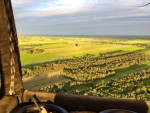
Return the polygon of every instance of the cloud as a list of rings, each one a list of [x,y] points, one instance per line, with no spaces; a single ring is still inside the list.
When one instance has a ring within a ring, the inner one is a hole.
[[[124,15],[124,14],[133,12],[134,13],[138,13],[138,14],[143,10],[139,10],[139,8],[131,7],[128,3],[123,0],[101,0],[62,0],[53,0],[49,1],[45,0],[29,0],[24,2],[20,2],[20,0],[11,0],[14,2],[14,6],[20,7],[19,8],[18,10],[16,7],[16,18],[26,18],[33,17],[38,18],[36,17],[61,16],[66,15],[66,16],[74,14],[76,15],[76,13],[83,14],[91,15],[91,13],[96,13],[103,16],[109,16],[114,14],[114,16],[118,14],[119,15]],[[147,7],[147,12],[150,11]],[[145,10],[146,12],[146,7]]]
[[[104,26],[109,24],[106,23],[111,23],[110,25],[113,25],[109,28],[113,28],[114,24],[112,24],[113,22],[116,23],[116,22],[122,24],[122,21],[131,27],[132,26],[126,23],[130,23],[138,21],[140,23],[147,22],[148,26],[150,22],[150,6],[139,8],[141,7],[133,7],[129,2],[127,2],[131,0],[124,1],[126,0],[28,0],[24,1],[16,0],[12,0],[14,11],[15,18],[19,29],[28,28],[32,31],[34,29],[42,28],[44,29],[39,32],[48,32],[48,30],[55,32],[52,28],[50,27],[59,29],[60,34],[61,30],[67,28],[65,29],[69,31],[68,27],[71,31],[71,28],[73,33],[75,27],[73,26],[78,26],[78,30],[82,25],[89,27],[85,27],[90,30],[90,26],[96,26],[100,24]]]
[[[51,16],[60,15],[69,14],[81,11],[83,9],[85,2],[85,0],[50,0],[52,1],[42,0],[44,1],[38,0],[36,1],[30,0],[27,2],[25,2],[23,3],[18,0],[13,0],[14,7],[15,11],[19,13],[16,13],[16,17],[19,18],[21,18],[33,16],[37,17],[38,15],[38,17]],[[17,8],[22,8],[22,12],[18,11]]]
[[[34,3],[34,0],[23,0],[25,1],[19,0],[12,0],[12,4],[14,8],[25,6],[30,4]]]

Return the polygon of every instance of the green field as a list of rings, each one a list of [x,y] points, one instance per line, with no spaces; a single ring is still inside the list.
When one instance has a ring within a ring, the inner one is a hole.
[[[91,38],[87,37],[65,37],[43,36],[19,36],[19,45],[21,56],[21,60],[23,68],[23,78],[25,86],[30,89],[36,90],[47,91],[45,92],[70,93],[84,95],[105,96],[109,97],[126,98],[132,98],[148,100],[150,96],[150,71],[149,73],[150,65],[150,40],[142,38],[127,38],[95,37]],[[59,74],[53,76],[54,79],[47,77],[59,72]]]
[[[135,39],[135,43],[133,41],[128,44],[121,44],[126,42],[123,41],[118,39],[114,39],[96,38],[70,37],[37,37],[39,36],[35,37],[31,36],[29,37],[20,37],[19,40],[19,45],[21,53],[21,59],[22,65],[37,63],[44,62],[52,60],[67,58],[70,58],[74,56],[82,56],[86,54],[96,54],[109,52],[118,51],[136,51],[141,50],[146,48],[133,45],[132,44],[135,44],[137,42]],[[139,40],[138,43],[140,42]]]

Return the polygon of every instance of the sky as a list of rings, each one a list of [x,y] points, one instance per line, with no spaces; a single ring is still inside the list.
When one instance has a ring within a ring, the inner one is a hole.
[[[21,1],[23,0],[11,0],[12,2],[16,24],[18,34],[25,34],[30,35],[28,34],[41,35],[146,35],[150,36],[150,5],[143,7],[137,7],[144,4],[150,3],[150,0],[27,0]]]

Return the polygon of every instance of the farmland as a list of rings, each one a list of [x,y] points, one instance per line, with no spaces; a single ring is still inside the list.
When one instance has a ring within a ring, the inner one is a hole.
[[[124,37],[111,37],[77,37],[73,37],[35,36],[20,36],[19,40],[19,44],[21,56],[22,68],[24,84],[26,88],[48,92],[69,93],[84,95],[108,97],[129,98],[133,98],[145,100],[149,100],[150,98],[150,49],[150,41],[148,38]]]
[[[93,38],[89,38],[71,37],[39,37],[28,36],[24,37],[20,37],[19,40],[19,45],[21,53],[21,60],[23,65],[27,64],[31,64],[40,62],[44,62],[52,60],[67,58],[70,58],[74,56],[82,56],[86,54],[96,54],[110,52],[122,50],[123,51],[135,51],[145,49],[145,47],[143,47],[135,46],[133,41],[129,42],[128,43],[128,39],[127,42],[123,39],[119,40],[117,39]],[[137,41],[140,42],[142,41]]]

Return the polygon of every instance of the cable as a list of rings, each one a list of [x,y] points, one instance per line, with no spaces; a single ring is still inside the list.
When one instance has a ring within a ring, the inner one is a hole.
[[[128,0],[128,4],[129,2],[130,6],[135,7],[144,7],[150,5],[150,2],[146,3],[141,4],[143,3],[138,3],[138,0]]]

